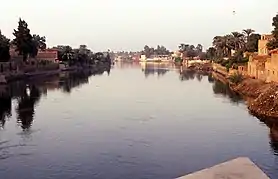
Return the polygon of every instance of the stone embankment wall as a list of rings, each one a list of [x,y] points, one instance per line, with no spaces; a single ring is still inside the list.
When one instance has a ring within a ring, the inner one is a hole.
[[[224,67],[218,64],[214,63],[213,62],[212,68],[213,66],[213,71],[217,72],[225,76],[228,76],[228,72],[226,68],[227,67]]]
[[[242,65],[238,66],[238,69],[234,69],[230,68],[228,71],[227,68],[222,66],[219,64],[213,63],[212,66],[213,67],[213,71],[217,72],[225,76],[226,77],[231,76],[229,75],[237,74],[248,75],[247,72],[247,65]]]

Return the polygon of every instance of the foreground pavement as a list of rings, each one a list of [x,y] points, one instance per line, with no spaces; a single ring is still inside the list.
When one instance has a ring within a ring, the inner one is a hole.
[[[215,166],[210,168],[205,169],[195,173],[193,173],[176,179],[269,179],[265,173],[260,169],[248,158],[238,158],[233,160],[232,160]]]

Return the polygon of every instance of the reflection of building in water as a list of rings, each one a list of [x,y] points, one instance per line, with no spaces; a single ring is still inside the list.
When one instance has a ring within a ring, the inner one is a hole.
[[[157,74],[158,76],[162,76],[166,74],[169,70],[169,64],[167,63],[143,63],[145,62],[141,63],[141,68],[145,75],[147,78],[147,76]]]

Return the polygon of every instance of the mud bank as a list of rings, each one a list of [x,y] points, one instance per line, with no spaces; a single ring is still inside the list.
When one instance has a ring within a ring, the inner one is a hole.
[[[229,83],[232,90],[244,97],[247,101],[248,108],[250,112],[251,113],[256,116],[260,118],[268,118],[277,119],[278,121],[278,84],[273,82],[269,83],[266,83],[257,79],[245,78],[243,81],[238,84],[232,84],[230,81]]]

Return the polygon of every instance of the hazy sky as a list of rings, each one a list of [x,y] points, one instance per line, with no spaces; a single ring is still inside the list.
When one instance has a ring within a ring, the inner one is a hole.
[[[251,28],[260,33],[268,33],[272,30],[271,21],[278,11],[278,0],[2,0],[1,5],[0,18],[0,28],[3,34],[13,39],[12,30],[16,28],[19,17],[21,17],[28,22],[31,32],[46,36],[47,40],[48,46],[53,46],[59,44],[68,44],[74,47],[85,44],[94,51],[110,49],[115,50],[142,50],[145,44],[152,46],[159,44],[163,45],[173,50],[181,43],[202,44],[207,48],[211,45],[212,38],[217,35],[222,35],[236,30],[240,31],[245,28]],[[233,16],[233,11],[237,12]]]

